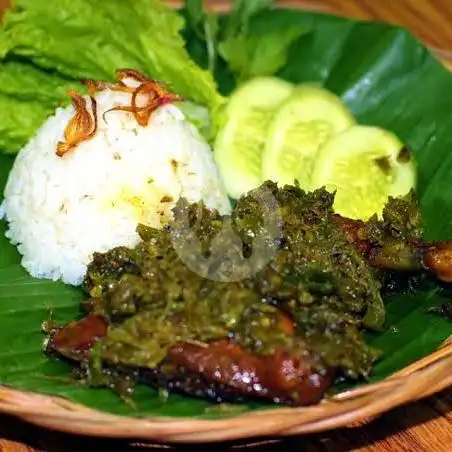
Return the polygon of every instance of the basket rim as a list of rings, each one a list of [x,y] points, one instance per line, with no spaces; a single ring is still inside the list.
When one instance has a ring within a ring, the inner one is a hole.
[[[150,416],[142,417],[135,417],[106,413],[68,400],[62,397],[0,386],[0,413],[12,415],[39,426],[67,433],[122,439],[134,439],[172,443],[199,443],[267,437],[280,437],[312,433],[344,427],[355,427],[372,421],[373,418],[400,405],[427,397],[452,385],[452,335],[439,349],[379,382],[361,385],[356,388],[345,391],[325,399],[317,405],[305,407],[271,407],[234,415],[218,419],[210,419]]]
[[[141,441],[157,441],[161,443],[202,443],[268,437],[278,438],[295,435],[316,433],[339,428],[354,428],[370,422],[376,417],[398,406],[425,398],[452,386],[452,335],[440,348],[381,381],[362,385],[327,398],[316,405],[305,407],[271,407],[217,419],[151,416],[145,417],[135,417],[113,414],[90,408],[62,397],[0,385],[0,413],[14,416],[37,426],[71,434]],[[206,5],[212,10],[222,12],[230,9],[230,0],[219,0]],[[280,0],[277,7],[301,8],[298,0]],[[431,49],[434,54],[445,63],[452,58],[452,54],[438,49]],[[176,8],[181,6],[183,0],[166,0],[169,5]],[[332,12],[325,8],[316,12]]]

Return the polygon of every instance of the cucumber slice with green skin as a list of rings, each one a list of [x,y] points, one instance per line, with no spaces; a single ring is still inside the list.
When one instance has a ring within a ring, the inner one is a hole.
[[[293,91],[294,85],[274,77],[258,77],[244,84],[233,93],[224,111],[223,127],[219,131],[214,144],[214,157],[222,175],[226,189],[232,198],[238,198],[243,194],[261,185],[264,181],[261,170],[262,164],[261,160],[268,133],[275,111],[290,95]]]
[[[316,153],[320,146],[332,136],[339,133],[355,124],[355,119],[336,95],[323,88],[310,85],[300,85],[292,94],[290,98],[279,108],[272,124],[263,157],[262,173],[265,180],[270,179],[282,185],[291,184],[297,179],[301,187],[306,190],[310,190],[310,181],[313,163]]]
[[[380,216],[389,196],[396,197],[403,196],[416,186],[417,180],[416,164],[410,151],[399,139],[396,135],[386,130],[376,127],[357,125],[330,139],[318,152],[312,174],[312,188],[318,188],[325,186],[328,191],[337,191],[333,208],[335,212],[347,217],[356,219],[367,220],[376,213]]]

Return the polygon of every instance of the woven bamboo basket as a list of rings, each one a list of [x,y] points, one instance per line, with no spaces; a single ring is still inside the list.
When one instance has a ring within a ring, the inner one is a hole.
[[[263,437],[281,437],[313,433],[347,427],[352,428],[370,422],[381,414],[401,405],[428,397],[452,385],[452,336],[440,349],[380,382],[361,386],[324,399],[320,404],[314,406],[291,408],[285,407],[261,410],[216,420],[158,417],[137,418],[113,415],[95,410],[69,401],[63,398],[28,392],[0,386],[0,413],[10,414],[36,425],[54,430],[69,433],[144,441],[134,445],[145,446],[148,442],[171,443],[202,443]],[[228,0],[218,0],[209,2],[216,10],[226,10],[229,4]],[[295,7],[300,5],[300,0],[287,0],[280,2],[281,6]],[[177,0],[168,0],[176,8],[181,2]],[[439,59],[445,55],[438,55]]]
[[[97,411],[61,398],[0,387],[0,412],[13,415],[40,426],[69,433],[116,438],[136,439],[169,443],[196,443],[244,439],[256,437],[279,437],[312,433],[344,427],[351,427],[371,421],[375,417],[400,405],[427,397],[452,385],[452,340],[450,339],[439,350],[407,367],[381,382],[362,386],[326,399],[317,405],[308,407],[267,409],[239,415],[230,418],[215,420],[206,420],[156,417],[142,418],[123,417]]]

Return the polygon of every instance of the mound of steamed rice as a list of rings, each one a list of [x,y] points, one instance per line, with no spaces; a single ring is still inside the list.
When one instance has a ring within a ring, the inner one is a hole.
[[[110,112],[103,118],[103,112],[117,105],[130,105],[130,94],[107,90],[97,94],[98,128],[95,135],[62,157],[56,156],[57,141],[63,141],[65,128],[74,114],[74,107],[60,108],[42,126],[31,140],[18,154],[6,185],[3,202],[0,208],[0,217],[6,217],[9,228],[6,235],[22,255],[22,265],[33,277],[59,280],[74,285],[80,285],[94,251],[105,252],[116,246],[134,246],[139,240],[136,230],[138,222],[159,228],[163,226],[171,215],[171,210],[181,196],[192,202],[203,200],[208,207],[227,213],[231,207],[209,146],[176,106],[168,105],[155,110],[147,127],[140,126],[130,113],[118,111]]]

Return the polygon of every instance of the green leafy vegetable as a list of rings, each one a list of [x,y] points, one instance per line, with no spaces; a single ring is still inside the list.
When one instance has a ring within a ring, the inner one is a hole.
[[[274,20],[267,14],[260,15],[268,11],[274,5],[274,0],[237,0],[232,3],[232,10],[230,15],[220,21],[217,16],[204,10],[200,0],[186,0],[184,12],[191,30],[202,43],[206,55],[206,59],[197,60],[215,74],[220,59],[235,76],[238,82],[242,82],[254,76],[274,74],[285,65],[289,49],[294,42],[308,31],[307,27],[300,24],[298,19],[294,22]]]
[[[275,2],[275,0],[233,0],[231,13],[228,18],[228,22],[225,28],[225,33],[226,37],[232,37],[239,33],[247,33],[250,19],[255,15],[261,11],[268,10]]]
[[[187,120],[196,126],[196,127],[204,137],[206,139],[209,141],[213,138],[213,125],[211,120],[211,116],[207,108],[195,103],[188,101],[178,102],[177,106],[184,114]]]
[[[191,21],[193,26],[201,37],[205,37],[202,31],[202,23],[205,18],[207,14],[203,6],[203,0],[185,0],[185,8]]]
[[[221,100],[214,81],[210,73],[199,68],[190,58],[185,49],[185,43],[180,34],[184,24],[182,17],[160,0],[131,0],[127,2],[120,0],[99,1],[81,0],[16,0],[13,7],[4,16],[2,41],[3,53],[29,59],[40,67],[55,70],[71,78],[110,80],[118,68],[132,68],[140,71],[152,78],[165,81],[171,89],[190,100],[214,108]]]
[[[205,41],[208,61],[208,68],[211,73],[214,73],[216,68],[217,52],[216,48],[217,44],[217,37],[219,30],[218,16],[215,14],[206,12],[203,7],[203,0],[188,0],[184,3],[186,8],[188,17],[191,22],[192,26],[199,38]]]
[[[169,88],[182,95],[197,111],[194,123],[198,126],[201,109],[204,117],[217,108],[223,101],[212,75],[195,64],[185,49],[185,42],[180,33],[184,24],[183,17],[159,0],[135,0],[125,3],[121,0],[114,0],[106,2],[83,0],[52,0],[48,1],[16,0],[13,7],[5,13],[0,38],[0,53],[3,57],[0,67],[0,146],[4,152],[16,153],[26,143],[57,106],[68,104],[70,100],[66,93],[69,88],[82,89],[79,79],[112,79],[117,68],[133,68],[144,72],[150,77],[166,82]],[[207,33],[214,35],[216,16],[212,15],[204,27]],[[206,119],[200,129],[207,137],[211,132],[206,129]]]
[[[66,95],[66,91],[71,88],[82,89],[81,85],[54,74],[46,73],[29,64],[9,60],[1,65],[0,76],[0,148],[5,152],[15,152],[27,143],[36,130],[56,108],[70,102],[70,98]]]
[[[255,76],[272,75],[278,72],[286,64],[289,50],[292,44],[308,32],[308,28],[301,25],[296,19],[293,23],[287,20],[281,21],[275,20],[267,14],[253,16],[247,25],[239,28],[239,32],[228,35],[219,45],[219,53],[227,62],[240,83]],[[251,11],[244,10],[248,13],[241,13],[248,19]]]

